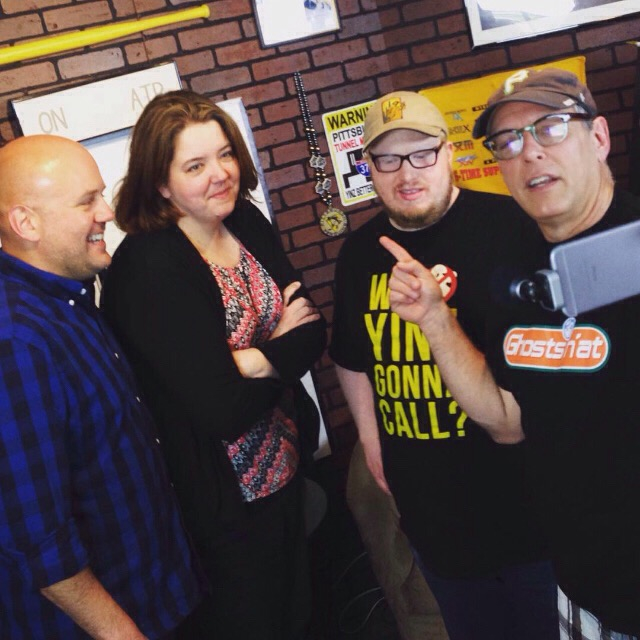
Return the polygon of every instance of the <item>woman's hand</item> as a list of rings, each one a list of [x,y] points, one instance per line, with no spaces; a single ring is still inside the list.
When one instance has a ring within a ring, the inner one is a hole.
[[[320,314],[310,300],[301,297],[291,301],[291,299],[296,292],[301,287],[301,283],[296,281],[288,285],[283,292],[283,311],[280,319],[276,327],[272,333],[270,339],[276,338],[301,325],[320,319]]]

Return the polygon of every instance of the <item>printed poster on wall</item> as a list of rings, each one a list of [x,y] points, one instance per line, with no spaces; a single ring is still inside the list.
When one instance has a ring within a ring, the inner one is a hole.
[[[495,193],[508,193],[496,162],[482,144],[482,139],[474,140],[471,135],[474,122],[486,106],[487,98],[508,78],[519,70],[517,68],[483,77],[418,91],[429,98],[443,113],[449,127],[448,136],[454,147],[453,172],[455,184],[464,188]],[[374,101],[364,103],[327,113],[322,116],[323,124],[341,200],[343,206],[348,206],[376,197],[370,177],[368,164],[362,154],[364,123],[367,111]],[[550,66],[559,67],[573,72],[584,82],[586,78],[584,56],[579,56],[531,67],[536,69]]]

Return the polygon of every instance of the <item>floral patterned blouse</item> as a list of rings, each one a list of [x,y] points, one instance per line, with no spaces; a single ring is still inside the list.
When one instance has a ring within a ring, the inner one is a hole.
[[[299,462],[298,433],[292,418],[292,394],[284,394],[278,406],[267,412],[244,435],[232,442],[224,441],[228,455],[237,476],[244,502],[250,502],[272,494],[284,487],[295,474]],[[244,349],[254,347],[268,340],[281,317],[283,301],[279,289],[269,274],[247,249],[241,245],[239,263],[233,267],[222,267],[208,261],[208,263],[220,289],[226,314],[226,329],[227,341],[231,349]]]

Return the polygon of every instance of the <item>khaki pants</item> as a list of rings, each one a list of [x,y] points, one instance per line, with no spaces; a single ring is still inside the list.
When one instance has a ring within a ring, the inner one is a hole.
[[[358,527],[364,545],[369,555],[372,568],[394,615],[403,640],[447,640],[447,634],[439,612],[438,605],[415,562],[406,537],[399,527],[399,517],[394,500],[379,489],[365,464],[362,448],[359,442],[354,447],[350,464],[346,490],[346,499]]]

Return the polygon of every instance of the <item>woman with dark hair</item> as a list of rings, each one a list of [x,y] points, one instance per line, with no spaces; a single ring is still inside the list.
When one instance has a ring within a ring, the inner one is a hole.
[[[131,361],[159,429],[161,442],[184,518],[210,586],[210,595],[177,632],[182,639],[283,640],[303,637],[310,606],[300,467],[317,446],[318,413],[299,380],[321,354],[325,345],[325,323],[305,293],[270,224],[249,198],[258,176],[239,129],[230,116],[206,98],[183,89],[156,96],[145,108],[132,132],[128,170],[116,199],[116,221],[127,235],[115,252],[102,292],[102,306]]]

